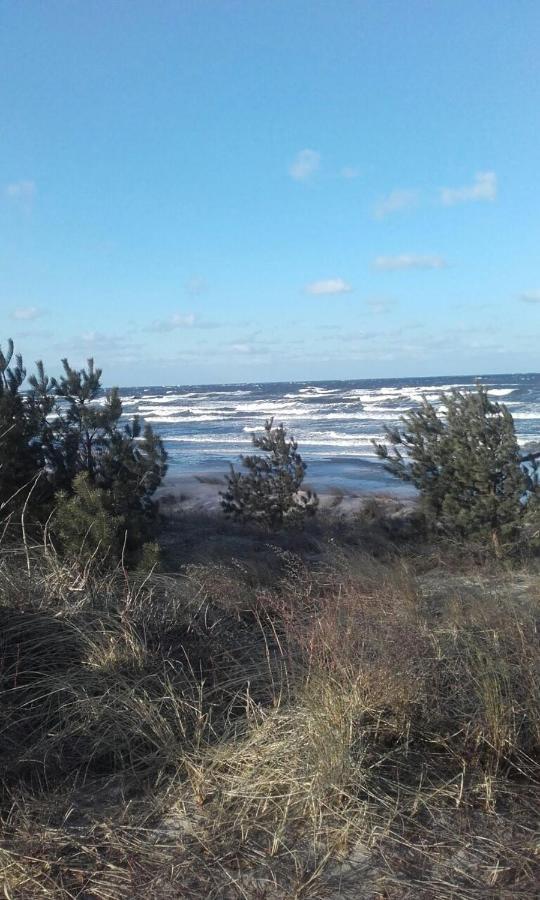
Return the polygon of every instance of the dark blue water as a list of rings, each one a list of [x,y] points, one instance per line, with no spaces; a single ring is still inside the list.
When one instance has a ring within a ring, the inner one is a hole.
[[[130,415],[138,413],[160,433],[169,452],[170,474],[199,473],[218,474],[226,471],[230,462],[237,462],[240,453],[249,452],[251,434],[262,429],[265,420],[273,415],[277,424],[283,422],[298,441],[300,452],[308,464],[308,480],[319,487],[332,485],[361,490],[396,489],[396,483],[383,469],[373,450],[371,439],[381,438],[385,424],[396,424],[403,413],[419,404],[424,396],[437,403],[440,392],[455,387],[472,387],[478,377],[489,387],[492,398],[506,404],[514,416],[520,444],[540,442],[540,374],[360,380],[320,382],[128,388],[121,390],[125,412]]]

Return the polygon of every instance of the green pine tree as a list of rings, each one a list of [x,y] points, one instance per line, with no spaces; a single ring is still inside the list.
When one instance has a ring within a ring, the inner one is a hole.
[[[497,555],[502,555],[504,545],[514,539],[519,530],[523,514],[523,500],[527,487],[527,480],[522,468],[512,415],[504,405],[490,400],[486,387],[478,385],[474,391],[454,390],[441,396],[442,409],[439,413],[431,402],[424,400],[421,407],[402,416],[402,428],[386,428],[387,444],[374,442],[378,455],[384,460],[386,469],[397,477],[414,485],[419,491],[428,520],[449,532],[481,541],[490,540]]]
[[[109,492],[94,485],[88,472],[84,471],[75,476],[70,493],[63,491],[58,492],[52,527],[56,539],[60,541],[60,548],[64,556],[78,562],[82,571],[92,562],[94,570],[100,571],[115,564],[121,557],[127,524],[124,516],[113,514],[114,504]]]
[[[314,492],[301,490],[307,466],[298,452],[297,442],[292,438],[287,439],[287,433],[283,425],[273,427],[273,418],[265,422],[263,435],[252,435],[252,443],[263,455],[256,454],[242,457],[242,463],[247,473],[237,472],[232,465],[226,490],[222,495],[222,507],[225,515],[237,520],[254,522],[273,530],[285,527],[302,527],[307,516],[315,515],[319,500]]]
[[[156,538],[157,505],[152,498],[167,471],[166,456],[162,441],[148,424],[143,427],[136,416],[131,423],[113,431],[99,462],[99,474],[95,482],[110,493],[113,511],[126,522],[126,549],[129,560],[132,556],[138,561],[139,552],[143,546]]]
[[[60,543],[73,546],[86,532],[85,506],[95,513],[100,524],[99,544],[102,548],[109,536],[112,541],[109,557],[116,558],[120,536],[125,557],[131,563],[137,563],[142,552],[150,559],[150,551],[143,550],[143,545],[155,538],[157,506],[152,498],[166,472],[166,453],[161,440],[148,424],[143,428],[137,417],[129,424],[121,425],[122,406],[118,390],[114,389],[104,396],[101,384],[101,371],[90,358],[86,369],[75,370],[63,359],[63,374],[59,379],[47,378],[42,361],[37,363],[36,373],[28,377],[28,391],[22,390],[27,372],[10,339],[5,356],[0,349],[0,512],[7,514],[20,511],[22,504],[28,505],[28,514],[44,521],[51,512],[56,491],[61,510],[53,520],[61,530]],[[67,540],[69,514],[74,516],[72,539]],[[86,543],[91,546],[91,535],[97,531],[95,525]],[[107,515],[110,520],[106,530],[103,524]]]
[[[5,355],[0,348],[0,515],[4,517],[11,513],[19,511],[28,499],[33,499],[31,513],[43,498],[42,486],[36,483],[42,472],[43,461],[40,444],[37,439],[34,414],[21,390],[26,374],[21,355],[14,355],[14,344],[10,338]]]
[[[35,440],[39,445],[43,461],[43,467],[52,493],[59,488],[69,489],[73,480],[75,470],[73,466],[68,467],[66,461],[69,455],[66,451],[66,436],[64,431],[59,429],[60,421],[56,412],[57,402],[55,390],[56,382],[46,375],[42,361],[37,361],[36,366],[36,373],[29,376],[28,381],[29,388],[27,396],[27,404],[32,421]]]
[[[86,471],[93,482],[99,477],[100,461],[106,451],[117,428],[122,412],[122,406],[117,390],[113,389],[106,397],[104,403],[101,382],[102,369],[95,368],[93,359],[88,360],[87,367],[80,370],[73,369],[66,359],[62,359],[64,374],[58,379],[52,379],[52,386],[55,395],[59,400],[56,405],[57,418],[54,424],[54,439],[62,455],[62,465],[57,477],[65,477],[69,485],[80,471]]]
[[[57,418],[53,425],[53,450],[50,463],[56,464],[59,483],[65,479],[68,493],[78,474],[86,473],[90,485],[104,492],[101,500],[121,529],[126,560],[131,564],[138,562],[143,545],[155,537],[157,509],[153,496],[167,470],[166,460],[167,456],[161,440],[149,425],[142,428],[140,420],[136,416],[131,424],[121,425],[122,405],[118,391],[115,387],[104,397],[101,385],[101,369],[95,368],[93,359],[89,359],[87,369],[75,370],[63,359],[64,374],[58,381],[53,380],[52,385],[58,401],[56,408]]]

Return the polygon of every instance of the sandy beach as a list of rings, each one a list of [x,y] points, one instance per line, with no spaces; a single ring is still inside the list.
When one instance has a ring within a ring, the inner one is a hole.
[[[168,475],[156,495],[162,512],[167,514],[203,512],[209,514],[221,513],[220,494],[226,488],[226,476],[213,473],[192,473]],[[319,497],[319,512],[331,513],[340,516],[353,516],[361,511],[367,500],[375,498],[396,509],[411,508],[415,503],[414,491],[399,485],[395,492],[356,490],[321,484],[320,488],[315,484],[307,482],[305,488],[315,490]]]

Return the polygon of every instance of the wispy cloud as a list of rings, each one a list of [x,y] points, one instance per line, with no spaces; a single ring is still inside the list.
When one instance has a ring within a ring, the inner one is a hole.
[[[352,286],[342,278],[330,278],[332,279],[321,280],[308,284],[305,289],[307,293],[318,296],[325,295],[334,295],[352,292]]]
[[[20,180],[20,181],[9,183],[4,187],[4,194],[9,202],[27,214],[31,212],[37,191],[34,181],[30,180]]]
[[[137,362],[141,357],[142,345],[134,341],[124,333],[120,335],[101,332],[97,330],[90,330],[54,343],[51,348],[61,355],[67,355],[72,363],[81,363],[89,357],[95,355],[98,363],[108,364],[112,362],[124,363],[128,364]]]
[[[254,345],[247,343],[235,343],[228,345],[230,349],[233,353],[240,354],[252,354],[259,351],[259,348]]]
[[[259,342],[258,340],[244,340],[241,339],[227,343],[225,346],[226,353],[230,355],[230,353],[243,357],[256,357],[267,356],[271,351],[270,346],[266,343]]]
[[[166,319],[154,321],[151,327],[152,332],[166,333],[172,330],[194,327],[197,321],[194,313],[182,314],[178,313],[174,313]]]
[[[293,179],[301,181],[308,181],[320,168],[321,157],[320,153],[312,149],[304,149],[299,151],[289,168],[289,174]]]
[[[27,201],[33,199],[36,193],[36,186],[33,180],[20,180],[20,181],[7,184],[5,188],[5,193],[7,197],[16,201]]]
[[[362,331],[347,331],[337,334],[335,337],[336,342],[343,343],[347,343],[371,341],[381,336],[381,332],[371,331],[372,332]]]
[[[49,329],[37,329],[33,328],[28,330],[18,331],[13,334],[13,337],[18,340],[24,340],[28,338],[34,339],[39,338],[47,339],[55,336]]]
[[[447,262],[443,257],[436,255],[425,255],[402,254],[393,256],[379,256],[375,258],[373,264],[376,269],[383,271],[394,271],[408,269],[441,269],[447,267]]]
[[[497,196],[497,176],[493,171],[477,173],[472,184],[456,188],[442,188],[440,192],[440,198],[443,205],[449,206],[464,202],[485,201],[494,201]]]
[[[519,299],[523,302],[531,304],[540,304],[540,290],[535,291],[531,291],[525,292],[520,295]]]
[[[418,191],[409,189],[396,189],[378,201],[374,208],[374,216],[378,219],[382,219],[391,214],[409,209],[417,205],[419,200],[419,195]]]
[[[44,310],[34,306],[28,307],[21,307],[14,309],[11,313],[11,319],[19,321],[32,321],[44,315]]]
[[[360,171],[357,167],[353,166],[346,166],[341,169],[340,174],[342,178],[349,180],[356,179],[361,175]]]
[[[199,318],[192,312],[186,314],[178,313],[174,313],[165,319],[159,320],[155,320],[149,327],[150,331],[161,333],[166,333],[173,330],[191,328],[209,330],[223,327],[220,322]]]
[[[79,340],[84,344],[105,344],[116,343],[118,339],[116,336],[107,335],[96,330],[90,330],[79,334]]]

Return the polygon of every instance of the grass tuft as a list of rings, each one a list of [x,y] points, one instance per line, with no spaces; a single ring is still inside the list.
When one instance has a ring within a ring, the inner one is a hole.
[[[260,535],[235,530],[235,554],[209,552],[223,537],[204,522],[206,537],[193,560],[177,574],[128,575],[121,569],[105,576],[88,569],[83,579],[48,548],[4,548],[0,553],[0,880],[7,900],[120,900],[134,898],[395,898],[488,900],[534,897],[540,877],[538,817],[540,782],[539,576],[531,570],[489,572],[469,561],[463,566],[410,547],[362,539],[366,523],[339,526],[304,539],[263,545]]]

